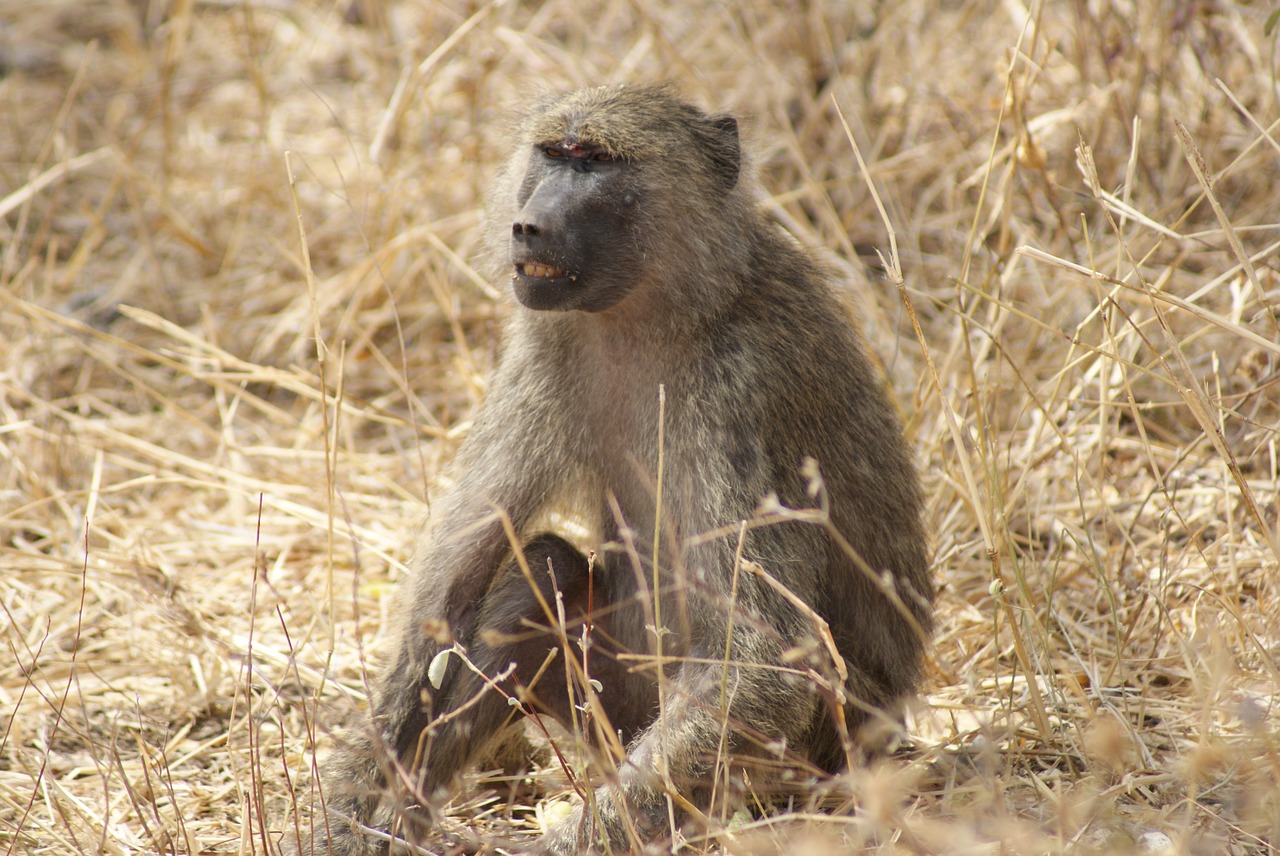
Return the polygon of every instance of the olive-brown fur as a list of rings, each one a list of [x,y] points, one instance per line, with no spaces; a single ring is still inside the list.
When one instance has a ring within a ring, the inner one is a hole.
[[[585,90],[539,104],[520,130],[520,145],[490,202],[490,249],[517,296],[490,391],[454,464],[454,486],[437,500],[414,560],[397,652],[383,675],[373,705],[374,730],[358,732],[322,767],[329,814],[315,816],[316,837],[301,848],[344,855],[385,851],[351,822],[420,838],[430,826],[426,802],[511,732],[508,700],[452,655],[437,688],[427,668],[452,638],[472,663],[515,697],[530,686],[551,651],[578,658],[579,645],[563,649],[543,609],[562,600],[568,639],[577,639],[591,610],[590,677],[600,684],[593,720],[619,733],[627,754],[591,801],[537,842],[537,849],[559,855],[666,841],[671,823],[695,820],[727,755],[762,788],[779,760],[818,771],[837,771],[849,755],[827,679],[838,674],[813,618],[825,618],[848,675],[842,714],[850,734],[916,688],[932,599],[918,482],[894,411],[822,268],[761,209],[731,118],[704,114],[663,89],[621,86]],[[570,684],[580,704],[586,691],[557,658],[523,698],[546,714],[570,722]],[[584,523],[595,565],[558,533],[543,531],[551,511]],[[655,536],[665,669],[659,710],[652,587]],[[825,509],[827,526],[817,519],[761,521],[777,505],[789,509]],[[522,548],[530,576],[512,559]],[[736,563],[741,520],[749,524]],[[757,568],[789,590],[785,597]]]

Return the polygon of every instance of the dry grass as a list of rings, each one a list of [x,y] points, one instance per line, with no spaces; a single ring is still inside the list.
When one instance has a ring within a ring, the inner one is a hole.
[[[312,747],[365,693],[425,496],[483,392],[503,305],[471,269],[485,179],[503,152],[503,120],[531,91],[622,79],[674,79],[692,100],[741,114],[774,206],[802,240],[829,249],[861,325],[899,395],[928,488],[940,621],[910,756],[847,776],[826,810],[757,821],[716,845],[731,852],[1088,853],[1268,853],[1280,848],[1280,264],[1280,101],[1269,2],[955,3],[732,5],[636,0],[395,4],[264,0],[152,3],[1,0],[0,25],[0,734],[0,853],[266,853],[311,780]],[[513,799],[479,788],[450,809],[454,824],[517,834],[565,793],[551,778]],[[847,119],[892,232],[860,171],[840,117]],[[898,291],[875,254],[895,249],[904,280]]]

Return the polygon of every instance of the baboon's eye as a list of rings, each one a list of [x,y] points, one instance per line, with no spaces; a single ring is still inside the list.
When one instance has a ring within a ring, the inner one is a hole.
[[[559,158],[564,157],[564,152],[556,146],[545,146],[543,150],[546,156],[552,158]]]
[[[613,156],[609,153],[604,151],[598,151],[591,155],[590,161],[599,162],[610,162],[613,160]]]

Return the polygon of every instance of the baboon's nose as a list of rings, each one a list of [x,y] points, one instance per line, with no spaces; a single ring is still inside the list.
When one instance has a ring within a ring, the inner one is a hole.
[[[517,237],[527,236],[532,237],[539,234],[540,229],[536,224],[529,222],[516,221],[513,225],[513,235]]]

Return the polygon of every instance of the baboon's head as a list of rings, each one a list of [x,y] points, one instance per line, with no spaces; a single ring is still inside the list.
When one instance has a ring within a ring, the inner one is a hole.
[[[601,87],[550,100],[529,120],[522,135],[524,151],[516,156],[515,215],[510,227],[510,260],[515,297],[531,309],[602,311],[613,307],[642,285],[678,275],[679,262],[722,242],[712,235],[699,236],[704,223],[722,223],[726,204],[738,182],[740,158],[736,120],[726,116],[709,116],[660,89],[640,87]]]

